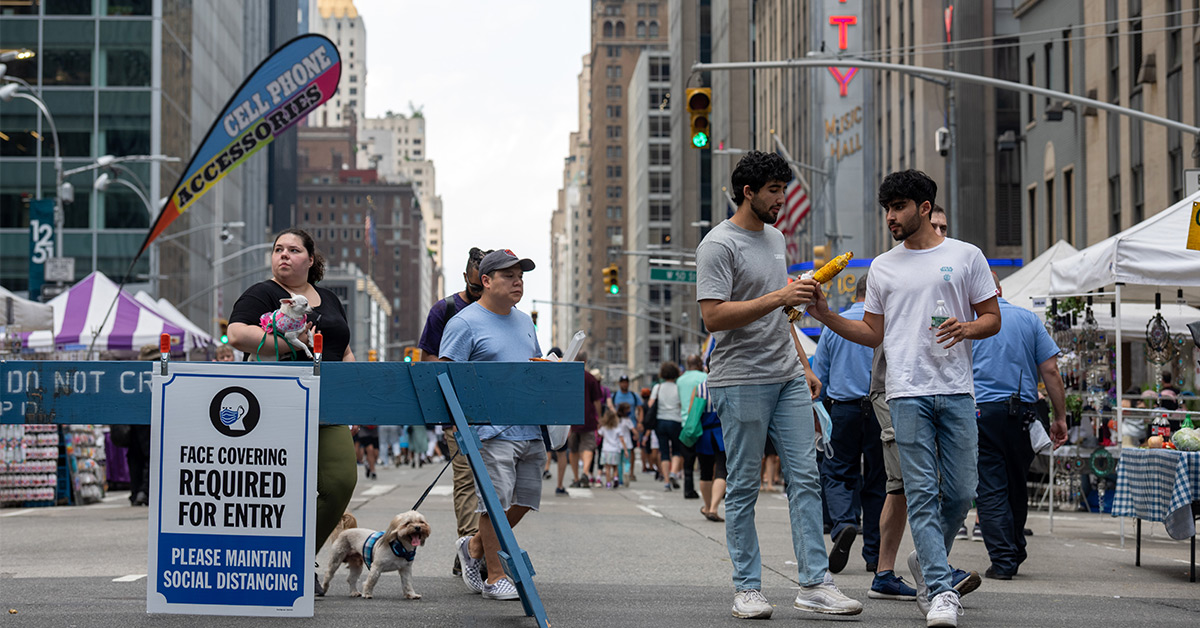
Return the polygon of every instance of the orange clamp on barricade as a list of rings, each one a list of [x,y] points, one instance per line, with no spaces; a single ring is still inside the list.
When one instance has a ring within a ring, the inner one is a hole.
[[[168,333],[162,333],[160,336],[160,354],[161,352],[160,363],[161,367],[160,374],[165,377],[168,373],[168,364],[170,352],[171,338]]]
[[[318,332],[313,335],[314,361],[313,373],[316,377],[320,375],[320,366],[323,354],[323,334]]]

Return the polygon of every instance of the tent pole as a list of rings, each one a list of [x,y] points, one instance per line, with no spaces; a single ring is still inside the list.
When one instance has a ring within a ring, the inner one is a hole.
[[[1115,320],[1116,334],[1116,371],[1115,375],[1116,395],[1117,439],[1118,446],[1122,445],[1123,431],[1123,406],[1121,402],[1124,393],[1123,382],[1122,334],[1121,307],[1121,295],[1122,283],[1118,281],[1115,286],[1116,316]],[[1119,530],[1122,550],[1125,546],[1124,518],[1120,518]]]

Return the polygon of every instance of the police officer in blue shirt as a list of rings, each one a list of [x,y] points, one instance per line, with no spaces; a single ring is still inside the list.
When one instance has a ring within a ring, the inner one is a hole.
[[[880,538],[879,523],[885,496],[886,479],[880,438],[881,430],[869,398],[873,350],[843,338],[826,329],[822,334],[813,358],[813,370],[822,383],[822,390],[832,403],[830,412],[833,428],[830,442],[834,456],[826,455],[822,469],[822,479],[828,512],[833,523],[831,531],[833,547],[829,555],[829,571],[839,573],[847,563],[850,549],[857,534],[855,501],[861,502],[863,531],[863,558],[870,567],[878,563]],[[847,319],[861,320],[867,283],[865,279],[857,284],[855,303],[841,314]]]
[[[1042,380],[1053,407],[1055,419],[1050,431],[1051,440],[1056,448],[1067,440],[1063,386],[1056,359],[1060,351],[1039,319],[1031,311],[1015,306],[1000,298],[1001,332],[989,338],[975,341],[972,348],[974,381],[979,433],[978,482],[976,501],[982,534],[992,564],[984,574],[993,579],[1011,580],[1026,557],[1024,529],[1028,511],[1026,475],[1034,456],[1030,442],[1029,426],[1036,418],[1035,405],[1038,397],[1037,378]],[[999,296],[1001,292],[999,279],[993,274]]]

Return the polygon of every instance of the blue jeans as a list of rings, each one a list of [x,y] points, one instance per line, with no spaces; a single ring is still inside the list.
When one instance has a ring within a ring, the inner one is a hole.
[[[759,493],[761,463],[766,439],[771,438],[781,459],[782,474],[786,483],[793,547],[798,566],[798,580],[802,586],[821,584],[829,564],[823,537],[819,475],[816,462],[811,394],[803,377],[779,384],[747,385],[710,388],[712,400],[721,419],[727,457],[726,520],[727,543],[734,570],[733,579],[736,590],[761,589],[761,558],[755,523],[755,506]]]
[[[973,396],[967,394],[893,398],[888,402],[901,462],[910,528],[930,598],[953,588],[948,558],[956,534],[970,508],[977,484],[978,437]]]
[[[822,469],[822,479],[828,511],[832,521],[831,536],[836,537],[846,526],[855,526],[858,509],[856,505],[861,504],[863,535],[862,556],[867,563],[877,563],[880,539],[879,521],[885,497],[886,478],[882,456],[881,429],[868,398],[854,402],[833,402],[831,409],[832,428],[831,443],[834,455],[825,457]]]

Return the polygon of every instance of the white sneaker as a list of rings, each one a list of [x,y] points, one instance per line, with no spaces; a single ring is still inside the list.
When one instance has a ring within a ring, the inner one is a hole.
[[[772,615],[773,608],[758,589],[749,589],[736,592],[732,609],[733,616],[737,618],[766,619]]]
[[[916,601],[921,614],[927,616],[930,609],[930,601],[928,597],[928,589],[920,565],[916,550],[913,550],[907,558],[908,567],[916,585]]]
[[[470,557],[468,547],[472,536],[466,536],[458,539],[456,543],[456,549],[458,554],[461,570],[461,574],[463,581],[473,593],[482,593],[484,589],[484,582],[483,577],[480,572],[480,565],[484,560]]]
[[[856,615],[862,612],[863,608],[862,603],[843,594],[826,574],[826,581],[819,585],[801,587],[794,602],[794,608],[798,610],[828,614],[847,615]]]
[[[481,592],[484,599],[506,600],[516,600],[520,599],[520,595],[514,583],[506,576],[502,576],[495,584],[485,583]]]
[[[957,617],[963,613],[958,594],[954,591],[946,591],[935,596],[931,602],[931,605],[926,617],[927,627],[940,627],[957,628]]]

